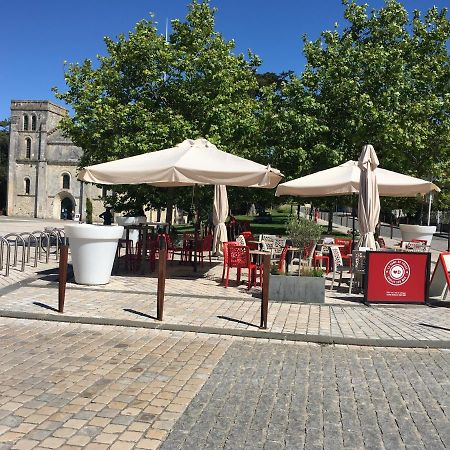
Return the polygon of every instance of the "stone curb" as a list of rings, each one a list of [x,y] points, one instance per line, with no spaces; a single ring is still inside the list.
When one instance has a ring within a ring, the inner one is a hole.
[[[133,320],[57,315],[12,311],[0,310],[0,317],[7,318],[35,320],[69,323],[75,323],[97,325],[118,326],[136,328],[143,328],[167,331],[177,331],[255,338],[301,342],[334,345],[346,345],[380,347],[436,349],[450,349],[450,340],[409,340],[379,339],[344,337],[337,337],[321,335],[288,333],[265,331],[261,329],[257,330],[244,330],[236,329],[177,324],[163,323],[155,323]]]

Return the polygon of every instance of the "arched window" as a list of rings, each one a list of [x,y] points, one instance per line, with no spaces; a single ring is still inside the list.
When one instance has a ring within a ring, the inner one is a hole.
[[[70,189],[70,177],[68,173],[62,175],[62,184],[64,189]]]
[[[26,115],[24,115],[23,120],[23,124],[24,130],[28,130],[29,128],[29,117]]]
[[[36,129],[37,123],[37,119],[35,115],[33,115],[32,118],[31,128],[34,132]]]
[[[27,138],[25,139],[26,143],[26,159],[31,159],[31,139],[29,138]]]
[[[24,184],[25,194],[28,195],[30,194],[30,180],[29,178],[25,178],[24,180]]]

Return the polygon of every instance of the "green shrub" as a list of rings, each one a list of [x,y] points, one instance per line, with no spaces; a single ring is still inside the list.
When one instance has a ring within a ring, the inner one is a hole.
[[[303,248],[311,242],[316,242],[320,239],[322,232],[322,227],[315,222],[304,218],[291,218],[287,225],[287,233],[288,239],[291,239],[294,246],[301,248]]]
[[[301,276],[312,277],[323,277],[324,271],[323,269],[319,268],[306,266],[301,269]]]
[[[86,223],[88,224],[92,224],[93,207],[92,202],[89,197],[86,200]]]

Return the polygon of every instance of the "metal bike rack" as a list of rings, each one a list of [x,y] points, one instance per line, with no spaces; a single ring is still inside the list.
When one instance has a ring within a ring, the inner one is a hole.
[[[21,235],[14,233],[10,233],[6,235],[3,238],[8,240],[10,244],[10,247],[13,243],[14,247],[14,250],[13,267],[17,267],[18,257],[18,252],[19,240],[23,248],[22,249],[21,269],[22,273],[25,269],[26,251],[26,245],[25,241]],[[10,238],[15,238],[13,239]]]
[[[34,242],[34,262],[33,267],[37,267],[38,259],[38,240],[36,236],[31,233],[27,232],[23,232],[19,235],[23,237],[27,236],[26,240],[27,246],[26,262],[28,263],[30,262],[31,244],[33,240]]]
[[[9,241],[3,237],[0,236],[0,270],[3,270],[4,262],[4,250],[6,247],[6,255],[5,274],[7,276],[9,276],[10,262],[10,253],[11,249]]]
[[[31,232],[35,236],[39,235],[38,236],[38,251],[39,261],[41,261],[42,257],[43,244],[46,248],[45,254],[46,252],[45,261],[47,264],[49,260],[50,246],[50,240],[48,236],[45,232],[39,230]]]

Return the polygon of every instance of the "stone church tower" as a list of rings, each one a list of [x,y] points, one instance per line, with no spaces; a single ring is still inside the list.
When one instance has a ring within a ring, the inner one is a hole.
[[[102,190],[88,183],[82,183],[77,180],[77,166],[83,149],[74,145],[58,128],[59,121],[68,115],[68,110],[48,101],[14,100],[11,103],[11,117],[7,208],[7,215],[25,216],[38,218],[71,219],[74,213],[80,213],[82,218],[85,219],[86,198],[90,198],[93,205],[93,219],[98,221],[98,215],[103,211]]]

